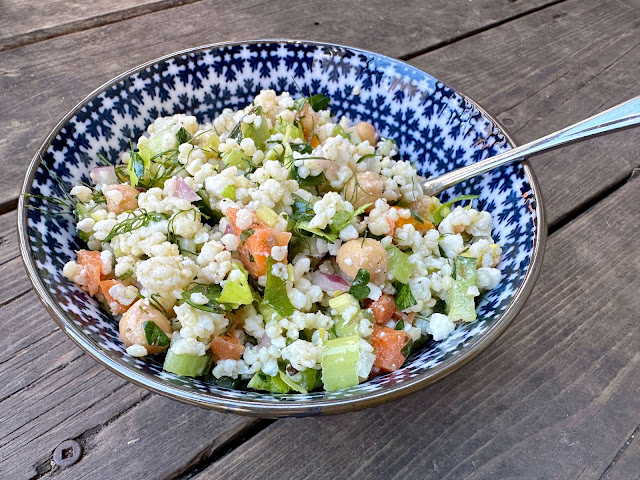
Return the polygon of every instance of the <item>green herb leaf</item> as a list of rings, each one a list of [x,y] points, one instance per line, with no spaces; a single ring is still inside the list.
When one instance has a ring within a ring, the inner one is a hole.
[[[300,97],[294,101],[293,108],[293,110],[298,111],[299,111],[303,108],[305,103],[306,103],[307,99],[306,97]]]
[[[116,236],[125,233],[144,227],[149,226],[151,222],[156,222],[168,219],[165,215],[155,212],[147,212],[141,209],[142,214],[137,216],[133,216],[115,225],[112,229],[109,234],[104,240],[104,242],[108,242]]]
[[[415,212],[412,210],[410,210],[410,213],[413,218],[418,222],[421,224],[423,224],[425,223],[423,219]]]
[[[250,262],[255,263],[255,259],[251,252],[249,252],[249,258]]]
[[[309,176],[305,178],[301,178],[298,173],[298,168],[292,165],[291,172],[291,178],[297,181],[300,186],[317,186],[322,184],[326,182],[326,180],[323,172],[316,176]]]
[[[401,350],[400,353],[401,353],[403,357],[407,358],[409,356],[414,345],[414,342],[411,338],[404,346]]]
[[[317,112],[321,110],[325,110],[328,108],[331,98],[320,93],[309,97],[308,101],[312,109]]]
[[[301,221],[307,221],[312,219],[315,214],[313,210],[313,205],[309,202],[305,200],[297,194],[293,194],[294,204],[292,207],[292,213],[290,217],[291,220],[296,222]]]
[[[396,293],[394,298],[397,308],[402,311],[414,305],[417,303],[414,297],[408,284],[402,283],[397,281],[393,283],[396,289]]]
[[[311,143],[290,143],[289,145],[292,151],[295,151],[301,154],[308,154],[312,153],[313,149],[310,144]]]
[[[222,289],[219,285],[205,284],[197,284],[196,286],[182,293],[182,297],[184,301],[194,308],[213,313],[220,313],[222,309],[219,304],[218,300],[220,296]],[[206,296],[208,300],[208,303],[203,305],[197,304],[191,301],[191,295],[194,293],[200,293]]]
[[[370,288],[367,286],[370,281],[370,274],[365,268],[360,268],[349,289],[348,293],[357,299],[360,300],[367,298],[370,292]]]
[[[479,198],[479,195],[462,195],[453,199],[448,202],[444,203],[434,211],[433,217],[433,221],[434,225],[438,226],[442,221],[450,212],[453,204],[460,201],[471,200]]]
[[[129,162],[127,166],[127,170],[129,177],[130,184],[134,187],[138,185],[139,181],[143,176],[145,172],[144,164],[144,160],[137,151],[130,151],[130,158]]]
[[[333,219],[331,224],[331,228],[332,232],[339,234],[341,230],[348,226],[354,218],[365,212],[366,209],[374,204],[370,203],[362,206],[356,210],[352,213],[342,210],[344,211],[337,212]]]
[[[446,253],[440,245],[438,246],[440,255],[443,258],[448,258],[448,257]]]
[[[272,273],[272,267],[276,262],[270,255],[267,259],[267,278],[264,296],[264,302],[272,308],[283,317],[287,317],[291,315],[295,312],[295,309],[288,298],[286,286],[286,281],[278,277]]]
[[[401,318],[396,324],[395,328],[393,329],[398,330],[404,330],[405,324],[403,320]]]
[[[444,300],[437,298],[436,303],[432,309],[433,313],[438,313],[445,314],[446,312],[446,303]]]
[[[250,228],[251,229],[243,230],[240,236],[241,244],[244,245],[244,244],[249,237],[255,233],[255,230]]]
[[[178,144],[179,145],[189,142],[191,140],[191,136],[186,130],[184,127],[181,127],[179,131],[177,132],[176,136]]]
[[[162,347],[169,345],[170,341],[169,337],[165,333],[155,322],[151,321],[145,321],[143,324],[143,328],[148,345],[153,345]]]

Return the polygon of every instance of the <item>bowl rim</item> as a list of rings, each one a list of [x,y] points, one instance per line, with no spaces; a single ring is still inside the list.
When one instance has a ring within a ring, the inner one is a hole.
[[[457,370],[481,353],[503,333],[523,307],[533,288],[541,269],[547,237],[547,220],[539,183],[527,159],[520,162],[536,202],[535,230],[530,263],[522,282],[504,311],[476,342],[461,349],[457,355],[448,358],[426,373],[379,390],[350,397],[301,403],[291,402],[274,403],[256,399],[245,399],[210,393],[196,392],[157,378],[130,365],[114,360],[96,343],[88,338],[81,329],[67,315],[46,286],[39,274],[30,248],[28,234],[28,214],[24,195],[30,191],[37,170],[52,141],[69,120],[92,100],[112,86],[155,64],[184,55],[222,47],[268,43],[297,44],[325,47],[338,47],[403,64],[408,68],[433,77],[429,73],[402,60],[364,49],[326,42],[274,38],[213,43],[181,50],[156,58],[125,71],[95,89],[73,107],[56,125],[47,136],[31,160],[24,179],[18,203],[18,214],[17,225],[21,257],[36,293],[48,312],[61,329],[83,350],[114,373],[137,385],[168,397],[201,407],[219,411],[264,418],[276,418],[335,414],[364,409],[401,398],[436,382]],[[471,104],[500,129],[511,148],[518,146],[504,126],[475,101],[454,88],[450,87],[462,98]],[[444,81],[434,79],[448,86]]]

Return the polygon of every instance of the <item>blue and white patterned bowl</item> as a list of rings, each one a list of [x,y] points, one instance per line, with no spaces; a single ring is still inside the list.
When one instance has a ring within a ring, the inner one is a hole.
[[[375,53],[342,46],[302,41],[273,41],[268,40],[204,46],[164,57],[126,72],[91,93],[54,128],[30,163],[22,193],[60,195],[51,171],[70,185],[89,180],[88,171],[96,165],[99,152],[114,160],[129,147],[129,139],[137,140],[146,124],[159,116],[182,112],[194,114],[200,121],[209,121],[225,107],[244,108],[261,89],[269,88],[294,94],[299,90],[330,95],[332,112],[355,121],[369,120],[382,135],[396,139],[402,157],[415,160],[421,174],[426,176],[443,173],[508,149],[514,146],[501,127],[476,104],[428,74],[402,62]],[[57,323],[85,351],[119,375],[159,393],[200,406],[228,412],[267,417],[302,416],[345,412],[379,404],[406,395],[439,379],[463,365],[494,341],[507,327],[528,297],[540,269],[546,236],[546,226],[539,188],[527,161],[479,176],[444,193],[443,198],[469,193],[479,193],[478,207],[490,211],[495,219],[494,238],[502,245],[504,281],[495,289],[483,296],[478,307],[479,320],[455,331],[446,341],[429,343],[423,350],[412,355],[401,369],[339,392],[284,395],[234,390],[205,381],[179,377],[163,371],[161,359],[142,360],[127,356],[119,339],[117,323],[98,306],[97,302],[61,275],[62,267],[82,247],[76,236],[72,218],[48,216],[26,207],[28,200],[22,195],[18,211],[21,253],[35,289]]]

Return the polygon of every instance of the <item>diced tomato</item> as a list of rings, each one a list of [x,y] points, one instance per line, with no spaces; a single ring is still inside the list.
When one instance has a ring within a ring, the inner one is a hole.
[[[109,290],[112,287],[117,284],[125,285],[123,283],[117,280],[102,280],[99,285],[102,292],[113,314],[122,314],[126,312],[128,308],[127,306],[123,305],[117,301],[110,295]]]
[[[373,301],[369,306],[373,313],[376,324],[383,325],[393,318],[394,315],[398,310],[392,295],[383,293],[378,300]]]
[[[87,290],[91,296],[95,295],[98,291],[101,277],[102,263],[100,252],[98,251],[81,250],[77,252],[78,254],[78,258],[77,262],[81,267],[85,269],[87,281]]]
[[[383,371],[390,372],[397,370],[402,366],[406,358],[401,352],[403,348],[412,340],[410,336],[405,330],[396,330],[374,324],[372,338],[372,342],[376,358],[373,365]]]
[[[218,359],[223,360],[228,359],[239,360],[244,352],[245,348],[243,344],[235,337],[232,332],[227,333],[227,334],[216,337],[214,337],[211,343],[211,349]]]
[[[121,200],[116,204],[110,195],[105,195],[107,204],[107,211],[119,214],[125,211],[131,211],[138,208],[138,202],[137,197],[140,192],[135,188],[127,184],[119,184],[117,185],[110,185],[104,188],[104,193],[106,194],[111,191],[118,191],[122,196]]]
[[[266,274],[267,260],[273,246],[287,247],[292,234],[288,232],[280,232],[266,225],[255,218],[250,228],[255,232],[245,240],[244,244],[239,246],[239,250],[243,264],[251,274],[257,277]],[[227,215],[233,227],[235,233],[239,238],[244,230],[237,228],[236,223],[237,209],[229,208],[227,211]],[[286,255],[282,263],[287,263]]]

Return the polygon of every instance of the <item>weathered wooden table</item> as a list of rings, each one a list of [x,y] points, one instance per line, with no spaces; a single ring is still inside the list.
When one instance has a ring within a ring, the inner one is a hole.
[[[219,41],[276,37],[315,39],[366,48],[409,61],[478,100],[521,141],[531,140],[640,94],[640,0],[466,0],[325,2],[170,0],[133,0],[80,2],[43,0],[6,0],[0,3],[0,320],[0,479],[21,479],[46,477],[136,479],[185,478],[537,478],[554,479],[577,478],[640,479],[640,250],[640,179],[640,130],[630,130],[533,159],[532,163],[542,186],[550,222],[550,234],[543,270],[528,303],[504,335],[473,362],[435,385],[398,402],[352,414],[331,417],[269,421],[216,413],[177,403],[126,382],[89,358],[55,326],[31,289],[18,254],[16,235],[17,195],[27,163],[46,134],[71,107],[102,82],[142,62],[180,49]],[[52,451],[66,439],[76,439],[85,451],[79,463],[60,469],[52,460]]]

